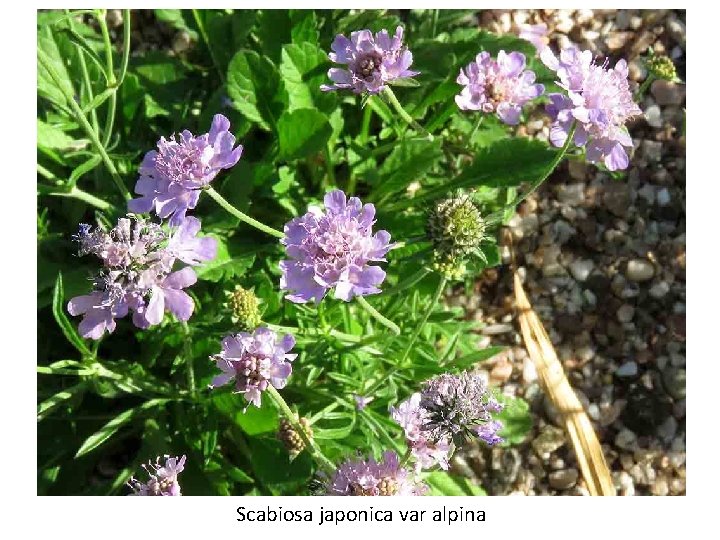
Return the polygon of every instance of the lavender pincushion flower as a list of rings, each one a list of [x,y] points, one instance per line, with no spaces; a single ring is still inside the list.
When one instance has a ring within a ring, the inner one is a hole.
[[[545,65],[556,72],[559,78],[558,85],[567,90],[567,96],[555,93],[548,95],[550,102],[546,107],[554,122],[551,128],[550,139],[553,145],[559,147],[565,144],[573,122],[577,124],[572,142],[577,146],[586,148],[586,157],[591,163],[603,162],[610,171],[628,168],[629,162],[626,147],[632,148],[633,142],[624,124],[631,118],[643,113],[635,102],[629,85],[627,61],[620,59],[613,69],[609,69],[607,60],[601,64],[594,64],[592,53],[574,48],[564,49],[557,58],[548,47],[541,52],[541,58]]]
[[[423,384],[422,391],[414,394],[396,408],[390,408],[392,418],[403,428],[408,446],[417,463],[417,468],[429,468],[438,463],[443,469],[448,469],[448,460],[454,449],[471,437],[476,437],[491,445],[504,441],[497,433],[503,428],[502,423],[494,419],[492,414],[500,412],[503,407],[490,394],[483,380],[477,375],[464,372],[459,375],[444,374],[431,379]]]
[[[336,190],[326,194],[324,198],[326,213],[317,208],[311,208],[309,212],[288,222],[284,227],[285,236],[281,242],[285,245],[289,259],[279,262],[282,273],[280,287],[291,292],[286,298],[297,303],[304,303],[313,299],[318,304],[330,288],[335,288],[334,297],[349,302],[353,297],[380,293],[379,286],[385,278],[385,272],[379,267],[368,264],[374,261],[384,261],[386,253],[391,249],[390,234],[382,229],[372,236],[372,226],[374,222],[375,208],[371,203],[363,205],[357,197],[346,198],[344,191]]]
[[[181,223],[187,211],[196,207],[201,189],[209,184],[221,170],[230,168],[236,164],[241,156],[243,148],[241,144],[234,148],[235,138],[229,131],[230,123],[226,117],[220,114],[215,114],[209,132],[199,136],[193,136],[191,132],[184,130],[177,139],[174,135],[168,139],[161,137],[157,151],[153,150],[146,154],[140,167],[140,175],[135,187],[135,192],[142,196],[128,202],[128,210],[135,213],[147,213],[153,210],[162,218],[170,217],[170,225],[175,226]]]
[[[133,311],[133,323],[141,329],[160,323],[166,310],[172,313],[180,320],[188,320],[194,310],[194,304],[190,296],[183,290],[196,282],[196,273],[189,267],[173,270],[177,259],[193,266],[216,257],[217,241],[208,237],[196,238],[201,223],[194,217],[186,217],[178,227],[167,232],[157,224],[138,218],[119,218],[117,226],[108,232],[82,224],[76,238],[80,245],[79,255],[93,254],[103,262],[103,268],[95,279],[95,290],[89,294],[71,298],[67,307],[70,314],[84,316],[78,328],[81,336],[98,340],[105,332],[112,333],[116,327],[115,319],[125,317],[129,311]]]
[[[184,469],[184,465],[186,461],[186,456],[184,455],[180,458],[165,455],[165,464],[160,464],[160,457],[157,457],[155,463],[150,462],[143,466],[149,477],[148,481],[143,483],[133,477],[126,483],[133,491],[133,495],[144,496],[181,496],[181,488],[177,477]]]
[[[467,65],[465,69],[461,69],[456,81],[465,87],[454,99],[461,110],[481,111],[485,113],[495,112],[504,123],[514,125],[519,122],[522,106],[527,102],[541,95],[544,91],[543,84],[534,84],[535,78],[534,72],[525,69],[525,56],[517,51],[507,54],[502,50],[498,53],[497,60],[493,60],[488,52],[482,52],[478,54],[475,61]]]
[[[379,463],[372,458],[366,460],[349,460],[341,464],[327,485],[327,495],[340,496],[418,496],[426,494],[428,489],[412,472],[401,465],[398,455],[391,451],[387,451],[383,454],[383,458]]]
[[[343,35],[337,35],[331,46],[333,52],[327,54],[332,62],[347,65],[347,69],[331,68],[327,74],[334,84],[321,86],[321,90],[326,91],[345,89],[351,89],[358,94],[365,92],[374,94],[383,90],[386,84],[396,79],[412,77],[420,73],[408,69],[412,63],[412,53],[402,45],[403,28],[398,26],[392,39],[385,28],[374,35],[368,30],[362,30],[351,33],[350,40]]]
[[[262,392],[270,385],[277,389],[283,388],[292,371],[291,363],[298,355],[289,353],[295,343],[294,337],[288,333],[280,339],[276,333],[268,328],[262,327],[255,330],[253,334],[243,332],[225,337],[222,342],[222,352],[212,357],[222,373],[214,378],[210,386],[212,388],[224,385],[235,379],[235,393],[241,393],[248,402],[260,408]]]

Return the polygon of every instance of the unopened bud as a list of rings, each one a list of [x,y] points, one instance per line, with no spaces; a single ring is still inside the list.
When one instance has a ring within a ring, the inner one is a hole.
[[[279,430],[277,435],[279,440],[281,441],[288,452],[292,461],[302,452],[305,447],[305,443],[302,438],[287,419],[284,418],[280,420]],[[308,420],[309,419],[302,417],[299,422],[308,438],[313,438],[313,432]]]

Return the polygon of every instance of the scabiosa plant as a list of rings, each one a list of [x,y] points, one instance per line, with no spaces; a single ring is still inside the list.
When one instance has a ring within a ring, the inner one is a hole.
[[[181,496],[181,487],[178,481],[178,476],[184,469],[184,465],[186,461],[186,456],[184,455],[180,458],[164,455],[165,463],[161,464],[160,457],[157,457],[155,463],[150,462],[143,466],[149,477],[148,481],[144,482],[138,481],[135,477],[131,477],[127,484],[133,491],[133,495],[144,496]]]
[[[504,440],[497,434],[503,427],[501,423],[493,418],[491,414],[500,412],[503,407],[491,395],[481,377],[464,371],[461,375],[443,374],[425,382],[420,393],[415,393],[396,408],[390,408],[391,416],[405,431],[406,441],[418,468],[428,468],[438,463],[443,469],[448,469],[448,461],[455,448],[460,446],[467,440],[476,437],[490,445],[494,445]]]
[[[418,479],[412,471],[405,468],[401,465],[398,455],[391,451],[386,451],[380,463],[371,458],[367,460],[348,460],[341,464],[332,478],[328,482],[326,491],[328,495],[351,496],[417,496],[424,495],[428,490],[427,486]]]
[[[183,289],[193,285],[197,278],[193,269],[189,266],[174,271],[175,262],[179,260],[191,266],[216,258],[217,241],[209,237],[197,238],[201,223],[196,218],[188,217],[176,228],[166,231],[160,225],[131,216],[119,219],[117,224],[109,233],[82,223],[76,238],[80,245],[79,255],[93,254],[103,262],[103,268],[94,280],[95,290],[89,294],[72,298],[66,307],[71,315],[84,315],[78,329],[83,337],[98,339],[106,332],[112,333],[116,326],[115,319],[124,317],[133,310],[133,323],[141,329],[161,323],[165,311],[169,311],[182,321],[188,320],[194,309],[193,300]]]
[[[266,327],[256,328],[252,334],[243,332],[225,337],[222,341],[222,352],[211,357],[222,372],[213,379],[210,387],[215,388],[226,384],[234,379],[235,383],[235,393],[241,393],[248,402],[260,408],[262,392],[270,385],[276,389],[283,389],[292,371],[291,363],[298,355],[288,353],[295,345],[295,338],[288,333],[281,338],[272,330]]]
[[[291,461],[295,459],[306,447],[305,442],[298,432],[294,429],[292,425],[286,418],[280,419],[279,428],[277,435],[278,439],[282,442],[290,457]],[[302,417],[297,421],[307,436],[312,440],[313,434],[312,428],[307,418]]]
[[[412,63],[412,53],[402,44],[403,28],[398,26],[393,37],[384,29],[374,35],[368,30],[352,31],[350,39],[342,35],[337,35],[331,46],[332,52],[327,55],[335,63],[348,65],[346,69],[332,67],[327,74],[334,84],[320,86],[323,91],[350,89],[359,94],[365,92],[375,94],[383,90],[387,84],[397,79],[412,77],[420,72],[408,70]]]
[[[591,51],[572,48],[563,49],[558,59],[548,47],[541,52],[541,58],[545,65],[556,72],[559,78],[558,85],[567,90],[567,95],[555,93],[548,95],[550,102],[546,107],[554,122],[551,128],[550,137],[552,144],[559,147],[565,144],[572,126],[576,126],[572,142],[577,146],[586,148],[586,159],[592,163],[602,162],[611,171],[627,168],[629,163],[626,147],[630,148],[634,145],[624,123],[642,112],[634,101],[628,80],[628,69],[626,60],[619,60],[613,69],[609,69],[607,60],[601,64],[594,63]]]
[[[351,197],[348,201],[343,191],[336,190],[326,194],[324,198],[325,212],[317,208],[311,208],[309,212],[288,222],[284,227],[285,236],[281,241],[286,247],[286,253],[289,259],[281,261],[280,266],[282,273],[280,284],[281,289],[291,291],[287,298],[292,302],[303,303],[313,300],[318,304],[330,288],[334,289],[334,297],[349,302],[353,297],[380,293],[379,286],[385,278],[385,271],[378,266],[368,264],[374,261],[385,261],[385,256],[391,248],[390,234],[383,229],[372,235],[372,227],[374,223],[375,209],[373,204],[362,204],[359,198]]]
[[[173,135],[168,139],[161,137],[158,143],[158,150],[152,150],[146,154],[140,166],[140,175],[135,187],[135,192],[142,196],[127,203],[130,212],[143,213],[154,211],[162,218],[170,217],[170,225],[180,225],[187,211],[196,207],[201,189],[209,184],[221,170],[230,168],[236,164],[241,156],[243,148],[241,144],[235,147],[235,137],[229,132],[230,122],[224,115],[215,114],[209,132],[196,137],[186,129],[177,137]]]
[[[541,95],[544,91],[543,84],[534,84],[536,73],[525,69],[525,56],[517,51],[507,54],[501,50],[495,61],[487,51],[478,54],[475,61],[467,65],[465,69],[461,69],[456,81],[465,88],[454,98],[460,109],[494,113],[506,124],[513,125],[519,123],[522,106],[527,102]]]

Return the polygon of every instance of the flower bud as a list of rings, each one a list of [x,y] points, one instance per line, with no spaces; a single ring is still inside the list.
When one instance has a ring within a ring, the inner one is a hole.
[[[295,430],[288,420],[284,418],[280,420],[279,430],[277,436],[288,452],[291,460],[294,460],[302,451],[305,447],[305,444],[301,436]],[[307,418],[301,417],[299,422],[309,439],[313,437],[313,431]]]
[[[233,323],[237,324],[240,330],[253,330],[261,323],[261,317],[259,309],[259,301],[253,291],[245,289],[238,284],[232,292],[226,291],[227,299],[226,305],[231,313],[231,319]]]
[[[649,73],[656,78],[669,81],[677,81],[677,75],[675,66],[671,59],[664,55],[654,55],[653,53],[647,61],[647,68]]]
[[[435,248],[436,253],[442,261],[446,262],[460,257],[465,257],[478,249],[485,236],[486,224],[479,209],[473,201],[467,196],[461,196],[439,201],[429,214],[427,224],[427,233]]]

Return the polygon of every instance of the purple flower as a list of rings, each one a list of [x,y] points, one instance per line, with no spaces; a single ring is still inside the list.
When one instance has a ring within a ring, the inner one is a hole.
[[[375,399],[373,396],[362,396],[358,394],[352,394],[356,405],[356,410],[363,410],[371,402]]]
[[[558,59],[548,47],[541,52],[541,58],[545,65],[556,72],[559,78],[558,85],[567,90],[567,96],[560,94],[549,94],[550,102],[546,107],[554,122],[551,128],[550,139],[553,145],[559,147],[565,144],[573,122],[576,126],[573,142],[577,147],[586,147],[586,157],[591,163],[603,162],[610,171],[628,168],[629,161],[625,147],[632,147],[633,143],[624,124],[629,119],[642,113],[634,101],[628,80],[628,68],[625,60],[618,61],[613,69],[609,69],[607,60],[601,64],[594,64],[591,51],[580,51],[573,47],[562,51]]]
[[[129,211],[136,213],[145,213],[154,210],[162,219],[170,216],[170,225],[178,226],[184,218],[187,210],[195,208],[199,198],[200,189],[208,185],[222,169],[228,169],[235,165],[241,157],[243,148],[241,144],[234,149],[235,137],[229,132],[230,122],[226,117],[220,114],[215,114],[209,133],[195,137],[187,130],[183,131],[177,139],[173,134],[169,140],[162,136],[158,144],[158,150],[151,151],[146,154],[140,166],[140,175],[134,191],[142,197],[128,201]]]
[[[391,416],[404,430],[407,445],[416,461],[417,469],[429,468],[437,464],[446,471],[449,467],[448,461],[456,446],[460,446],[468,437],[475,436],[492,446],[504,440],[496,434],[504,426],[498,421],[494,420],[491,414],[500,412],[504,407],[492,397],[480,377],[466,372],[459,375],[444,374],[425,382],[420,393],[415,393],[396,408],[390,407]]]
[[[320,90],[327,91],[346,89],[352,89],[357,95],[366,91],[373,94],[380,92],[385,88],[385,84],[401,78],[413,77],[419,73],[408,69],[412,63],[412,53],[402,45],[403,28],[398,26],[392,39],[385,29],[374,35],[368,30],[353,31],[349,40],[343,35],[337,35],[331,46],[333,52],[327,54],[332,62],[347,65],[347,69],[332,68],[327,72],[334,85],[322,85]]]
[[[235,379],[235,393],[241,393],[248,402],[260,408],[262,392],[270,385],[277,389],[283,388],[292,371],[291,363],[298,354],[288,354],[295,344],[294,336],[287,334],[280,340],[275,332],[263,326],[255,330],[253,334],[243,332],[225,337],[222,342],[222,352],[212,358],[222,373],[213,379],[210,388],[215,388],[226,384]]]
[[[356,196],[347,200],[344,192],[335,189],[324,196],[325,214],[318,208],[311,208],[309,212],[288,222],[284,228],[285,236],[282,241],[286,248],[286,254],[291,259],[280,261],[281,275],[280,288],[292,292],[286,298],[297,303],[304,303],[313,299],[318,304],[330,288],[335,288],[334,297],[349,302],[356,294],[361,296],[380,293],[379,285],[383,282],[386,274],[380,267],[369,265],[373,261],[385,261],[385,255],[391,249],[389,232],[381,230],[372,236],[372,226],[374,222],[375,208],[371,203],[363,205]]]
[[[84,315],[78,329],[83,337],[98,339],[106,332],[112,333],[116,327],[115,319],[125,317],[129,311],[133,311],[133,324],[142,329],[161,322],[166,310],[173,314],[180,320],[189,320],[195,306],[190,296],[182,290],[196,283],[196,274],[192,268],[186,267],[173,271],[177,259],[187,264],[196,265],[214,258],[217,250],[217,240],[208,237],[196,238],[201,223],[195,218],[187,216],[178,227],[167,232],[158,225],[138,218],[119,218],[117,226],[108,232],[82,224],[76,239],[80,243],[79,255],[93,254],[102,261],[103,268],[95,279],[95,290],[89,294],[72,298],[68,304],[68,312],[73,316]]]
[[[534,25],[526,24],[519,25],[519,37],[532,43],[538,52],[542,51],[547,45],[548,41],[547,37],[548,31],[548,26],[544,23]]]
[[[181,488],[178,482],[177,475],[184,470],[184,466],[186,459],[185,454],[180,458],[165,455],[165,464],[161,465],[160,461],[161,457],[157,457],[155,463],[150,462],[143,467],[149,476],[149,481],[142,483],[133,477],[126,483],[133,491],[133,495],[144,496],[181,496]]]
[[[387,451],[383,454],[383,458],[379,463],[372,458],[366,460],[349,460],[341,464],[327,486],[327,495],[352,496],[417,496],[424,495],[428,489],[411,471],[401,466],[400,461],[396,453],[391,451]]]
[[[464,71],[462,68],[455,82],[464,86],[461,92],[454,99],[461,110],[473,110],[488,113],[495,112],[504,123],[514,125],[519,122],[522,106],[527,102],[541,95],[544,91],[543,84],[534,84],[535,78],[534,72],[525,69],[525,57],[522,53],[514,52],[507,54],[502,50],[498,53],[497,60],[493,60],[488,52],[482,52],[478,54],[475,61],[468,64]]]

